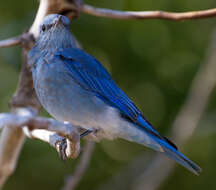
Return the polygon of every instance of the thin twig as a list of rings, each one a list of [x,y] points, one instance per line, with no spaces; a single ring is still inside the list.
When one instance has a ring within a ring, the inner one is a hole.
[[[87,169],[90,162],[92,153],[93,153],[94,147],[95,146],[94,142],[87,141],[85,145],[83,150],[83,154],[81,156],[80,162],[78,164],[73,174],[67,177],[65,181],[65,184],[62,190],[71,190],[75,189],[75,188],[78,184],[82,178],[84,174]]]
[[[212,9],[197,11],[186,12],[178,13],[173,12],[157,11],[126,11],[114,10],[103,8],[97,8],[90,5],[85,4],[81,7],[81,11],[84,13],[99,17],[103,17],[117,19],[162,19],[179,21],[183,20],[198,19],[208,18],[212,17],[216,17],[216,8]]]
[[[103,8],[97,8],[93,6],[85,4],[81,6],[80,7],[81,11],[84,13],[99,17],[104,17],[116,19],[162,19],[179,21],[183,20],[200,19],[214,17],[216,16],[216,9],[211,9],[198,11],[184,12],[180,13],[161,11],[126,11],[114,10]],[[37,36],[39,32],[38,28],[39,22],[47,14],[46,9],[43,8],[48,6],[48,2],[47,0],[43,0],[40,7],[37,15],[35,21],[30,29],[30,33],[34,33],[36,37]],[[2,48],[14,46],[21,45],[23,41],[23,35],[4,40],[0,41],[0,48]]]
[[[175,142],[181,146],[190,138],[198,124],[202,115],[204,112],[208,102],[211,93],[216,85],[216,65],[215,63],[216,57],[215,53],[216,49],[216,30],[212,36],[211,44],[209,48],[209,53],[207,56],[206,64],[201,65],[201,66],[195,77],[190,89],[188,96],[184,104],[176,118],[173,124],[172,137],[171,139],[175,139]],[[165,180],[169,175],[173,169],[176,163],[170,161],[164,157],[157,155],[153,161],[149,165],[147,170],[135,181],[133,189],[137,190],[146,189],[151,190],[155,190],[159,188],[159,187]],[[151,177],[154,176],[154,178]]]
[[[0,41],[0,48],[4,48],[9,47],[17,46],[19,45],[25,48],[30,48],[28,47],[32,45],[33,42],[34,44],[34,38],[32,34],[27,32],[25,33],[22,34],[22,35],[15,37],[14,37]]]
[[[10,38],[5,40],[0,41],[0,48],[4,48],[9,47],[16,46],[21,44],[21,36],[17,36],[17,37]]]
[[[15,114],[9,113],[1,113],[0,116],[0,129],[4,127],[4,126],[8,126],[18,128],[25,126],[29,126],[27,127],[31,130],[38,129],[44,129],[50,131],[55,132],[59,134],[64,137],[66,137],[72,140],[72,138],[76,138],[73,136],[79,136],[77,129],[78,128],[74,126],[69,123],[63,123],[53,119],[40,117],[23,116]]]
[[[77,127],[74,126],[69,123],[63,123],[52,119],[39,117],[32,117],[32,115],[22,115],[24,116],[8,113],[1,113],[0,116],[0,129],[6,126],[10,127],[11,128],[23,128],[24,133],[29,137],[39,139],[50,144],[50,145],[54,147],[59,151],[57,144],[57,143],[62,141],[65,137],[67,138],[67,142],[66,153],[67,158],[75,158],[79,155],[80,149],[80,142],[79,133]]]

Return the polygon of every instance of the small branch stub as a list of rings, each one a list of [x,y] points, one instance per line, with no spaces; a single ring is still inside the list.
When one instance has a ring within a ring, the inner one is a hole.
[[[27,32],[28,33],[23,33],[22,35],[15,37],[0,41],[0,48],[4,48],[9,47],[20,45],[22,47],[29,49],[33,46],[35,40],[32,34],[31,34]]]

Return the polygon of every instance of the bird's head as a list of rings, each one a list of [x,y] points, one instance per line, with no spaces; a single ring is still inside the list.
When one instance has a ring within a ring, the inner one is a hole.
[[[69,19],[66,17],[62,15],[56,14],[51,14],[47,16],[46,16],[43,21],[41,25],[40,26],[40,35],[42,35],[46,33],[50,32],[57,29],[61,29],[68,28],[70,23]]]
[[[56,14],[51,14],[47,16],[46,16],[40,26],[40,31],[39,36],[37,40],[37,46],[41,49],[47,48],[56,49],[73,47],[75,43],[75,42],[69,30],[69,26],[70,22],[68,18],[62,15]]]

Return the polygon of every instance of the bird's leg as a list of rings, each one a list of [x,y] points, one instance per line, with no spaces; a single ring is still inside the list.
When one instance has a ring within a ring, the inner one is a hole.
[[[80,134],[80,138],[82,138],[95,131],[93,130],[88,129],[86,130]]]
[[[95,129],[88,129],[86,130],[82,133],[80,134],[80,138],[82,138],[92,133],[95,133],[99,130]]]

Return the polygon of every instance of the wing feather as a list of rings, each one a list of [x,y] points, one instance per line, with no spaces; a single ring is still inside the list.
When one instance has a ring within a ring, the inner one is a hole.
[[[58,56],[68,69],[70,75],[73,79],[76,82],[83,88],[88,91],[89,91],[99,98],[107,104],[119,110],[122,115],[130,120],[136,124],[140,128],[144,130],[154,136],[165,141],[171,145],[176,149],[176,147],[157,132],[151,124],[147,121],[139,110],[132,101],[117,85],[114,81],[111,76],[101,64],[93,57],[80,49],[71,48],[69,49],[64,49],[63,51],[59,51],[55,56]]]

